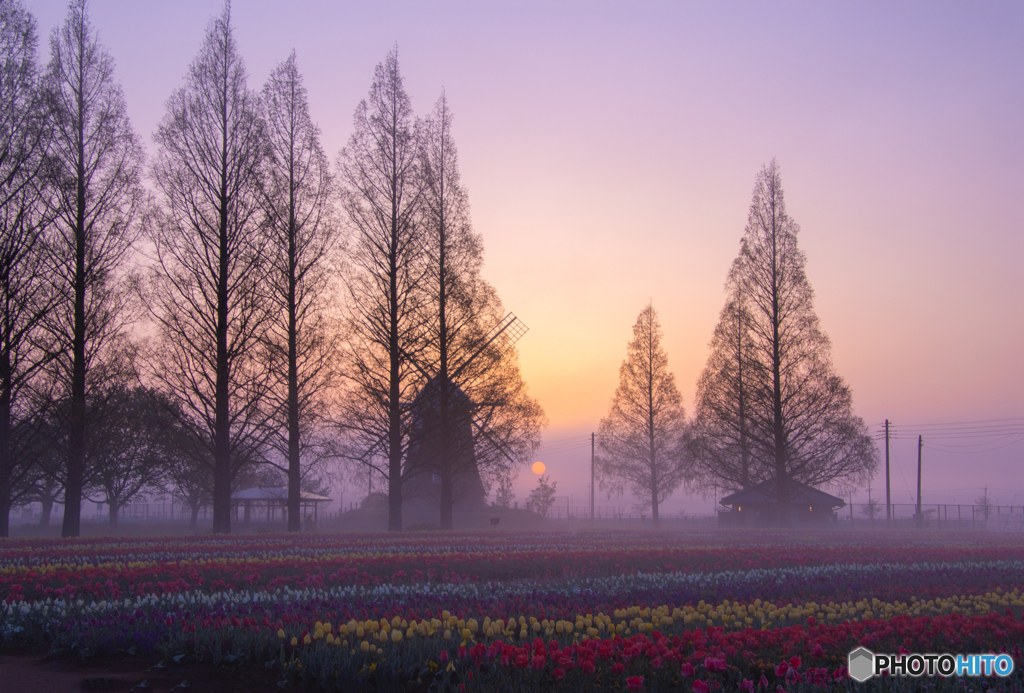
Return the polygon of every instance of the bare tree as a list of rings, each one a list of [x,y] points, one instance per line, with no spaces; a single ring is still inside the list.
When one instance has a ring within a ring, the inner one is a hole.
[[[498,480],[498,488],[496,493],[495,504],[500,507],[508,508],[511,507],[515,499],[515,494],[513,486],[514,479],[511,474],[502,475]]]
[[[169,417],[168,408],[161,400],[161,394],[140,386],[130,387],[114,387],[106,399],[104,415],[90,427],[88,453],[92,473],[88,483],[88,491],[102,494],[93,501],[107,504],[110,525],[117,524],[120,510],[141,496],[160,491],[167,473]]]
[[[874,522],[881,511],[881,506],[878,501],[869,499],[869,502],[860,509],[860,514],[863,515]]]
[[[426,330],[419,360],[428,396],[418,395],[421,407],[430,407],[431,413],[420,412],[419,437],[428,436],[430,441],[414,440],[415,450],[428,450],[429,460],[419,460],[420,472],[436,472],[440,478],[440,528],[452,529],[452,513],[458,490],[472,488],[472,484],[455,484],[456,480],[481,475],[480,485],[509,474],[511,468],[527,460],[538,444],[543,415],[539,405],[529,397],[520,375],[514,345],[487,341],[505,317],[496,292],[482,277],[483,247],[481,236],[472,229],[467,196],[459,175],[457,152],[451,131],[453,117],[443,93],[423,127],[422,170],[426,183],[421,214],[427,272],[423,283]]]
[[[368,99],[361,102],[354,115],[354,133],[340,154],[338,168],[342,202],[354,235],[349,257],[351,270],[346,277],[349,313],[346,319],[348,375],[351,384],[341,405],[342,428],[347,432],[349,457],[374,468],[388,479],[389,531],[402,529],[403,458],[407,441],[406,406],[415,393],[418,375],[413,365],[422,336],[421,284],[425,270],[422,259],[423,239],[415,223],[422,197],[423,179],[418,170],[418,128],[399,70],[396,48],[377,67]]]
[[[749,312],[749,334],[757,367],[751,372],[758,377],[749,411],[749,432],[755,458],[764,461],[762,477],[775,477],[782,522],[787,522],[792,480],[811,485],[860,482],[868,478],[877,465],[877,453],[862,420],[852,414],[852,396],[849,388],[832,369],[829,340],[821,329],[813,308],[813,292],[804,271],[805,256],[797,246],[798,227],[786,212],[779,170],[774,160],[758,173],[740,253],[731,270],[730,277]]]
[[[44,78],[49,120],[54,132],[51,148],[54,217],[49,274],[58,303],[48,314],[48,328],[54,340],[56,372],[70,398],[65,488],[65,508],[62,536],[79,536],[82,491],[86,478],[87,399],[89,390],[103,382],[107,370],[124,368],[116,362],[122,352],[109,349],[124,331],[130,294],[119,277],[138,233],[137,217],[145,197],[140,183],[144,157],[141,145],[129,122],[121,88],[114,80],[114,61],[101,44],[87,16],[84,0],[72,1],[64,25],[55,29],[50,41],[51,57]]]
[[[188,507],[190,512],[190,528],[196,529],[200,510],[211,505],[211,494],[213,486],[213,459],[206,432],[196,427],[182,409],[182,403],[176,398],[160,398],[160,403],[167,409],[163,416],[165,423],[162,433],[165,461],[164,491],[173,499]]]
[[[613,489],[624,484],[629,486],[639,500],[650,503],[653,521],[656,526],[660,523],[659,506],[672,492],[691,477],[690,461],[686,449],[687,426],[680,396],[672,374],[668,370],[667,354],[661,344],[662,332],[654,307],[650,304],[641,311],[633,328],[633,338],[628,346],[627,356],[619,370],[620,380],[607,417],[601,420],[598,434],[601,452],[597,467],[603,481]]]
[[[22,400],[22,406],[27,406],[28,411],[17,419],[11,430],[11,441],[14,454],[25,461],[31,472],[21,480],[21,485],[12,488],[12,498],[21,503],[39,502],[41,506],[40,525],[49,525],[54,505],[62,502],[67,453],[66,439],[68,434],[65,416],[59,416],[57,410],[67,403],[61,402],[52,387],[54,382],[45,372],[33,380],[26,397]]]
[[[155,221],[153,238],[156,248],[156,267],[147,300],[160,332],[155,378],[180,402],[185,424],[193,428],[207,447],[213,467],[213,531],[229,533],[232,478],[257,458],[266,434],[268,392],[272,384],[266,363],[265,343],[274,308],[268,292],[260,185],[265,148],[264,131],[258,96],[246,86],[246,72],[233,35],[228,5],[211,21],[201,47],[188,72],[184,86],[173,93],[167,103],[167,111],[154,136],[160,150],[153,174],[164,205]]]
[[[547,517],[554,502],[557,488],[557,482],[549,482],[549,476],[543,475],[538,478],[538,486],[528,495],[533,508],[536,513],[542,516]]]
[[[25,452],[25,434],[31,430],[32,406],[25,396],[31,379],[47,361],[47,351],[40,346],[39,333],[43,320],[51,306],[53,297],[40,277],[46,274],[44,266],[45,230],[48,222],[42,194],[45,187],[42,171],[50,133],[45,116],[36,63],[36,25],[32,15],[14,0],[3,0],[0,4],[0,175],[0,537],[9,535],[9,514],[12,503],[20,499],[31,488],[27,481],[33,467],[34,456]]]
[[[987,487],[983,489],[983,494],[975,499],[974,506],[974,513],[976,517],[979,513],[987,523],[994,508],[994,504],[988,496]]]
[[[300,491],[303,474],[325,460],[327,451],[323,437],[325,417],[325,393],[336,381],[337,332],[331,329],[326,315],[329,303],[330,255],[336,244],[338,231],[330,205],[333,183],[328,161],[319,143],[319,129],[310,118],[305,89],[294,52],[272,72],[262,94],[266,112],[268,159],[262,199],[268,216],[271,243],[268,249],[270,272],[269,282],[277,311],[271,338],[276,346],[279,387],[271,393],[280,401],[279,414],[270,443],[286,461],[281,467],[288,479],[288,531],[298,532],[301,528]],[[305,470],[300,463],[306,457]]]
[[[754,446],[751,433],[751,407],[755,406],[756,388],[763,379],[763,369],[756,356],[749,326],[751,316],[741,294],[734,289],[729,301],[723,309],[710,344],[711,353],[697,384],[695,410],[690,441],[697,482],[706,489],[717,488],[743,489],[761,481],[765,472],[763,461],[755,460],[754,454],[764,452]]]

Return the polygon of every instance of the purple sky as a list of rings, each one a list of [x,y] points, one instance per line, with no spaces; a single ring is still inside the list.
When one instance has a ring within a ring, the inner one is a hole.
[[[327,152],[334,157],[350,136],[353,110],[369,89],[374,67],[396,43],[405,85],[418,113],[427,114],[444,87],[454,114],[463,177],[487,254],[486,276],[530,330],[519,344],[523,374],[550,417],[541,456],[560,491],[583,497],[589,477],[589,436],[607,410],[636,315],[652,298],[662,321],[671,365],[688,411],[720,308],[726,271],[737,253],[756,172],[774,156],[780,164],[789,212],[803,229],[800,238],[822,325],[833,341],[834,364],[853,389],[855,409],[874,429],[887,417],[898,424],[893,501],[912,502],[918,424],[1016,418],[1024,428],[1024,282],[1019,271],[1024,257],[1024,80],[1024,6],[1016,2],[807,3],[563,2],[238,2],[232,17],[253,88],[260,88],[273,66],[295,48]],[[170,3],[91,0],[91,19],[115,59],[133,124],[153,154],[152,135],[170,93],[181,81],[220,2],[187,0]],[[1024,504],[1024,435],[956,452],[925,451],[924,501],[970,503],[986,484],[997,502]],[[42,59],[48,58],[48,36],[65,15],[61,2],[28,0],[40,26]],[[701,512],[712,503],[677,493],[668,509]],[[535,481],[523,470],[519,500]]]

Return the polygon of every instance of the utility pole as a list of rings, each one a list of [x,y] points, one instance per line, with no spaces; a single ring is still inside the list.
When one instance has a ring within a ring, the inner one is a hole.
[[[594,521],[595,517],[595,446],[596,434],[592,432],[591,439],[592,446],[591,463],[591,477],[590,500],[591,520]]]
[[[923,525],[922,511],[921,490],[922,458],[923,437],[919,434],[918,449],[918,465],[917,469],[918,473],[917,478],[917,504],[916,508],[918,529],[921,529]]]
[[[890,429],[889,420],[885,419],[885,452],[886,474],[886,503],[887,525],[890,529],[892,525],[891,504],[890,469],[890,454],[889,445]]]

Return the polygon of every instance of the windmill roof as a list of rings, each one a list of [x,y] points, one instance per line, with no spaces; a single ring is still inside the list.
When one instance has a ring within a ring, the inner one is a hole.
[[[774,477],[724,497],[719,502],[724,505],[767,503],[777,503],[776,481]],[[791,494],[791,504],[826,505],[833,507],[842,507],[846,505],[842,499],[810,486],[794,480],[790,480]]]
[[[414,398],[413,404],[414,408],[424,407],[435,408],[439,406],[440,402],[442,380],[438,374],[428,380]],[[455,406],[468,406],[472,404],[470,397],[455,383],[451,379],[447,379],[449,396],[451,404]]]

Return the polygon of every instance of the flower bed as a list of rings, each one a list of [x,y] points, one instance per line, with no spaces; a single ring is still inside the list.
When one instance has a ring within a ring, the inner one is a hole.
[[[792,690],[847,689],[846,654],[860,644],[879,652],[1010,652],[1017,659],[1024,639],[1020,617],[1024,599],[1024,548],[983,534],[958,547],[920,540],[918,535],[882,535],[865,541],[834,533],[764,535],[724,533],[704,535],[407,535],[355,540],[339,536],[181,539],[166,541],[8,542],[0,550],[0,633],[5,647],[35,646],[87,657],[125,652],[234,665],[251,664],[279,669],[283,681],[304,682],[331,690],[367,689],[538,690]],[[1009,678],[984,682],[1008,690],[1022,681],[1018,671]],[[885,680],[891,691],[917,680]],[[961,683],[935,679],[939,687]]]

